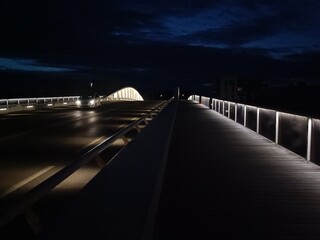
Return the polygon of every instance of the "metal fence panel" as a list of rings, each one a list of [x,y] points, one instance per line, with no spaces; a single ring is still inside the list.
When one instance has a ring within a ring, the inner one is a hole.
[[[246,112],[247,110],[246,117],[246,127],[247,127],[252,130],[255,131],[256,131],[257,127],[257,107],[251,106],[247,106],[246,109],[247,107]]]
[[[280,116],[279,123],[279,144],[296,153],[301,156],[306,158],[307,148],[307,143],[308,123],[308,119],[307,117],[290,114],[281,112],[279,118]]]
[[[275,140],[275,136],[276,120],[276,111],[262,108],[260,108],[260,112],[259,117],[260,118],[259,125],[259,130],[260,128],[259,134],[273,141]]]

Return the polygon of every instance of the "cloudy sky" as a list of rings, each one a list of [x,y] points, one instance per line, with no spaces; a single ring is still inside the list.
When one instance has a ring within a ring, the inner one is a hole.
[[[76,81],[116,81],[148,86],[173,86],[177,85],[189,87],[200,86],[209,86],[214,81],[225,75],[233,75],[272,79],[306,79],[319,80],[320,48],[320,1],[316,0],[135,0],[29,0],[2,0],[0,4],[0,81],[5,82],[7,76],[15,74],[41,77],[45,81],[49,79],[66,79]]]

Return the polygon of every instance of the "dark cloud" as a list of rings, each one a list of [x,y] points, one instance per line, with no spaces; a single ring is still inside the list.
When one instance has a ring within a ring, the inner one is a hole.
[[[224,45],[236,46],[261,39],[274,34],[278,34],[280,32],[285,30],[279,26],[278,21],[273,17],[267,16],[269,17],[264,17],[250,20],[245,22],[237,23],[217,29],[210,29],[203,31],[197,32],[183,37],[188,41],[195,42],[201,42],[206,44],[211,43],[226,44]]]
[[[125,0],[34,0],[30,1],[14,0],[5,0],[0,2],[0,59],[31,59],[42,67],[58,67],[75,70],[64,74],[58,73],[55,77],[75,80],[84,79],[95,79],[100,81],[114,79],[127,82],[134,81],[142,85],[181,84],[189,85],[214,81],[225,74],[254,75],[272,78],[276,75],[286,77],[302,76],[304,71],[310,77],[319,74],[314,67],[308,67],[308,63],[319,61],[316,54],[303,55],[312,42],[319,38],[315,29],[319,30],[319,2],[310,0],[301,1],[259,0],[176,0],[156,0],[152,1],[142,0],[133,1]],[[296,44],[291,38],[277,37],[287,33],[304,40]],[[273,58],[276,54],[291,54],[300,52],[285,59]],[[253,47],[247,44],[260,41],[266,41],[272,38],[272,44],[258,43]],[[51,74],[45,73],[44,78],[55,79]],[[300,68],[299,72],[291,66],[298,63]],[[315,49],[320,47],[313,44]],[[6,69],[5,76],[9,74]]]
[[[237,46],[259,40],[282,33],[289,32],[294,32],[297,34],[301,34],[305,30],[309,29],[314,23],[313,17],[304,15],[306,14],[301,8],[305,8],[305,5],[297,5],[293,3],[289,4],[291,5],[276,4],[274,0],[273,4],[267,6],[273,6],[263,15],[253,15],[239,21],[212,29],[208,29],[190,34],[180,38],[190,42],[195,42],[207,44],[222,44],[230,46]],[[244,5],[242,5],[243,8],[254,9],[258,7],[257,1],[243,1]]]
[[[224,1],[220,0],[212,1],[142,1],[104,1],[100,0],[90,1],[86,0],[78,1],[73,0],[65,1],[58,0],[44,1],[36,0],[31,3],[27,1],[7,0],[2,3],[0,18],[1,28],[4,34],[0,40],[2,54],[8,51],[12,54],[16,52],[18,55],[20,51],[39,52],[56,52],[57,47],[70,52],[83,48],[90,48],[90,46],[102,47],[106,44],[111,44],[115,41],[140,42],[145,40],[164,41],[172,41],[176,33],[171,31],[164,26],[163,17],[168,16],[182,16],[178,14],[186,13],[190,15],[196,15],[208,10],[223,7],[229,11],[236,8],[231,14],[237,15],[243,8],[253,12],[247,18],[235,20],[227,24],[212,28],[209,24],[207,29],[197,30],[181,38],[181,36],[175,40],[180,41],[184,39],[207,43],[220,43],[233,46],[260,39],[285,31],[295,31],[308,26],[313,22],[306,14],[315,2],[310,0],[302,2],[273,0],[269,1],[245,0],[240,1],[230,0]],[[254,16],[263,8],[268,9],[260,15]]]

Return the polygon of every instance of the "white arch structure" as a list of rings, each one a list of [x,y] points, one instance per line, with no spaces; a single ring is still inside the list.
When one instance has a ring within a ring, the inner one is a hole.
[[[138,101],[142,101],[144,100],[140,94],[137,90],[131,87],[125,87],[113,93],[108,96],[107,97],[108,100],[121,100]]]

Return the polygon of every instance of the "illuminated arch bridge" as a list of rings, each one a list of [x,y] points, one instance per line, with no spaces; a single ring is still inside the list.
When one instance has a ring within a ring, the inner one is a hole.
[[[107,100],[125,100],[138,101],[142,101],[144,100],[140,94],[137,90],[131,87],[125,87],[107,96]]]
[[[81,96],[58,96],[56,97],[44,97],[22,98],[0,99],[0,114],[5,113],[17,111],[30,110],[35,109],[39,107],[46,107],[51,108],[65,106],[73,106]],[[140,94],[137,90],[131,87],[125,87],[111,94],[106,97],[101,96],[104,100],[127,101],[142,101],[144,100]]]

